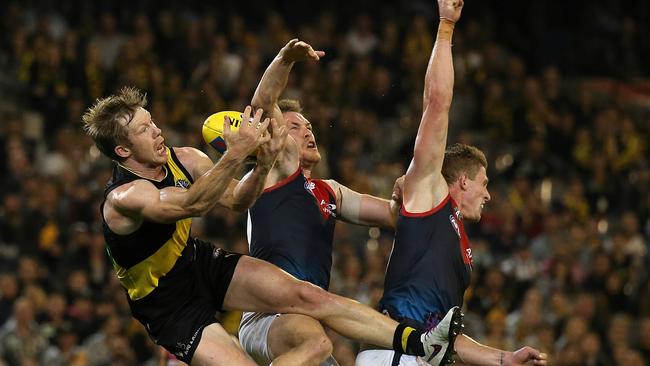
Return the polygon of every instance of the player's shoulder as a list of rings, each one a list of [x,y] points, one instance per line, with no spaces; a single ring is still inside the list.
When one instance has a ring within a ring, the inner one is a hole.
[[[209,158],[205,153],[198,149],[193,147],[189,147],[170,147],[170,150],[172,150],[176,156],[181,162],[185,163],[185,161],[190,162],[191,160]]]
[[[178,160],[190,173],[195,179],[206,171],[213,163],[209,156],[197,148],[191,147],[174,147],[173,150]]]
[[[109,192],[106,197],[106,204],[112,205],[123,206],[132,200],[140,198],[147,193],[159,189],[152,183],[145,179],[135,179],[135,180],[122,184],[116,187]]]
[[[335,191],[342,187],[344,187],[342,184],[333,179],[314,179],[321,182],[322,182],[328,186],[330,188]]]
[[[319,181],[325,184],[326,188],[327,189],[334,195],[337,200],[343,198],[342,196],[349,190],[348,188],[339,182],[333,179],[319,179]]]

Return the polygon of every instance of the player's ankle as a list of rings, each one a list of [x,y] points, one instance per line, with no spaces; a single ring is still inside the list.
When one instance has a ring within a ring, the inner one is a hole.
[[[398,352],[405,354],[419,356],[424,356],[424,346],[421,340],[422,331],[421,331],[400,322],[395,331],[393,341],[393,349]]]

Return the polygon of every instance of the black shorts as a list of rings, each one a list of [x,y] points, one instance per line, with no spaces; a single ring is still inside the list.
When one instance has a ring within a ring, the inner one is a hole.
[[[129,302],[133,316],[143,324],[156,344],[160,345],[182,361],[189,364],[200,341],[202,332],[205,327],[216,322],[216,313],[222,309],[223,301],[241,254],[228,252],[209,243],[194,239],[190,239],[181,256],[171,271],[165,276],[161,278],[158,287],[151,293],[142,299]]]

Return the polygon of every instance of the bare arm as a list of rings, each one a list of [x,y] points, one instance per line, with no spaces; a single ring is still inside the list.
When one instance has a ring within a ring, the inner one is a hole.
[[[285,123],[282,113],[277,104],[280,96],[286,86],[290,72],[295,62],[310,59],[317,60],[325,54],[321,51],[314,51],[310,45],[297,39],[292,39],[280,51],[265,71],[255,91],[252,101],[253,108],[261,108],[268,112],[270,117],[275,118],[280,127],[284,127]],[[299,167],[299,159],[297,146],[291,137],[287,136],[285,145],[278,158],[279,162],[278,167],[284,175],[292,174]]]
[[[269,141],[270,135],[264,132],[270,122],[267,118],[264,122],[260,121],[263,111],[259,109],[251,125],[244,124],[237,133],[231,133],[228,122],[225,126],[224,135],[229,148],[219,161],[198,178],[189,189],[177,187],[167,187],[159,190],[151,183],[145,180],[137,180],[116,189],[107,197],[107,203],[106,212],[109,217],[114,214],[119,214],[115,219],[119,221],[121,216],[136,226],[144,219],[156,222],[171,223],[184,218],[202,215],[212,209],[219,201],[232,183],[233,177],[245,159],[261,145]],[[251,108],[247,107],[244,113],[245,121],[250,117]]]
[[[265,71],[255,91],[252,101],[253,108],[262,108],[270,113],[270,116],[276,119],[281,126],[285,124],[280,110],[277,105],[278,99],[285,88],[288,80],[289,74],[295,62],[309,59],[318,60],[324,55],[324,51],[314,51],[310,45],[297,39],[292,39],[280,51]]]
[[[429,210],[443,200],[448,193],[448,188],[441,172],[446,144],[448,125],[448,115],[453,93],[454,75],[451,47],[451,40],[455,22],[459,17],[463,5],[462,0],[438,0],[441,20],[439,24],[436,42],[433,49],[426,72],[423,99],[423,113],[415,143],[413,158],[406,174],[404,196],[404,203],[407,210],[411,212],[423,212]]]
[[[107,198],[105,211],[107,219],[113,230],[111,213],[115,213],[128,218],[136,227],[144,219],[162,223],[171,223],[184,218],[199,216],[208,211],[217,203],[229,186],[234,175],[245,158],[230,156],[226,153],[219,161],[203,175],[188,189],[177,187],[168,187],[161,189],[156,188],[151,182],[142,179],[123,185],[111,192]]]
[[[497,349],[480,344],[471,338],[463,334],[456,339],[455,348],[460,359],[464,363],[473,365],[488,366],[506,366],[547,365],[547,355],[538,351],[530,347],[524,347],[514,352],[510,352]]]
[[[271,140],[258,148],[257,158],[255,167],[250,171],[240,180],[232,179],[230,183],[225,191],[218,201],[220,205],[235,211],[242,212],[251,207],[262,192],[268,175],[274,164],[278,154],[284,147],[286,141],[287,129],[284,127],[279,127],[275,119],[271,119],[270,123],[272,128]],[[188,169],[193,177],[200,177],[206,173],[212,167],[213,163],[209,157],[199,150],[191,147],[175,148],[177,155],[186,168]]]
[[[252,205],[262,192],[265,180],[270,168],[269,166],[257,165],[240,180],[232,179],[224,192],[218,200],[218,204],[229,209],[240,212],[244,211]],[[207,173],[214,164],[210,158],[200,150],[191,147],[175,148],[176,154],[195,180]]]
[[[391,200],[381,198],[366,194],[362,194],[351,189],[333,180],[324,181],[330,186],[335,193],[337,201],[337,205],[338,219],[355,224],[369,226],[376,226],[387,229],[395,229],[397,210],[400,204],[396,203],[397,198],[394,193]]]

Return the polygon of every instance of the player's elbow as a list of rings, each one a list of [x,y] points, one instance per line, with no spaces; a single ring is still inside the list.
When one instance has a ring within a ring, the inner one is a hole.
[[[188,204],[185,208],[186,212],[189,217],[198,217],[203,215],[209,212],[209,210],[213,207],[208,202],[198,201]]]
[[[249,202],[235,202],[231,204],[230,204],[228,208],[233,211],[240,213],[242,213],[249,209],[252,205],[252,202],[248,203]]]
[[[451,93],[447,94],[440,92],[430,92],[425,94],[423,105],[424,110],[427,110],[431,112],[436,112],[441,113],[446,112],[450,109],[452,100]]]
[[[425,89],[424,94],[423,107],[432,111],[448,111],[451,106],[451,101],[453,94],[453,89],[448,89],[442,86],[438,86]]]
[[[252,107],[257,108],[255,109],[261,108],[265,110],[271,110],[271,108],[276,102],[275,98],[272,92],[268,91],[261,90],[257,90],[255,93],[251,102]]]
[[[238,197],[238,195],[229,194],[225,194],[219,201],[220,205],[230,210],[240,213],[242,213],[249,209],[254,203],[257,196],[253,197],[249,197],[247,194],[242,197]]]

